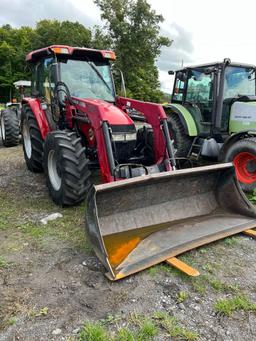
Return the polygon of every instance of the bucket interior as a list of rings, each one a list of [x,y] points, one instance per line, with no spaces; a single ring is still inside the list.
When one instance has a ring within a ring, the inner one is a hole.
[[[145,177],[141,179],[133,179],[120,183],[96,186],[94,194],[91,198],[91,202],[89,216],[98,232],[97,236],[100,247],[96,246],[96,252],[114,278],[120,278],[145,268],[193,248],[244,230],[256,226],[256,216],[254,208],[245,197],[236,180],[233,167],[229,164],[225,167],[219,165],[200,168],[173,172]]]

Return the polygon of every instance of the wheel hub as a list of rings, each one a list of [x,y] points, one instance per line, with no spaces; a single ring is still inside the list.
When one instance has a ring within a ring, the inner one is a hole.
[[[48,156],[48,173],[49,179],[54,190],[58,191],[61,187],[61,181],[62,183],[61,176],[61,170],[58,164],[57,158],[55,150],[50,150]]]
[[[1,118],[1,131],[2,139],[5,140],[5,128],[4,117],[2,113]]]
[[[236,171],[237,177],[239,181],[245,184],[250,184],[255,182],[256,180],[256,156],[248,152],[242,152],[238,154],[237,154],[233,160]]]
[[[28,123],[28,122],[25,118],[22,131],[23,138],[23,142],[25,151],[28,158],[29,159],[31,158],[32,154],[32,147],[30,133]]]

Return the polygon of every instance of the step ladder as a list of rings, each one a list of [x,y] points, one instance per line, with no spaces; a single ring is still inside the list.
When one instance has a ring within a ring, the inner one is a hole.
[[[204,139],[197,137],[195,137],[188,153],[187,158],[189,159],[198,161],[198,160],[200,156],[202,151],[203,143]]]

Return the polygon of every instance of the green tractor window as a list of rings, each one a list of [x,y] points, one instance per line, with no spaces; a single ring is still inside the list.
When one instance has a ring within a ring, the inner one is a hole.
[[[230,98],[234,98],[241,95],[254,96],[255,94],[255,70],[251,68],[238,67],[228,66],[225,71],[224,90],[224,99]]]
[[[203,70],[198,69],[196,70],[190,70],[189,74],[187,91],[186,98],[186,102],[196,103],[200,110],[204,121],[209,122],[212,120],[213,92],[212,90],[213,86],[213,74],[205,74]]]

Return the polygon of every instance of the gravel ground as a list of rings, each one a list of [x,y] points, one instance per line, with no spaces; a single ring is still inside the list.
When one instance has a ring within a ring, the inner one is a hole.
[[[108,330],[113,331],[122,326],[129,326],[132,316],[144,316],[151,317],[159,311],[175,317],[180,328],[195,334],[194,338],[188,334],[174,335],[165,328],[160,328],[155,336],[144,340],[178,340],[185,339],[237,341],[242,340],[256,340],[256,283],[255,240],[242,235],[223,240],[187,253],[180,257],[200,270],[201,276],[191,279],[166,265],[162,264],[120,281],[111,283],[104,276],[104,270],[93,253],[84,233],[84,205],[68,209],[61,209],[53,204],[48,195],[43,175],[30,173],[25,165],[21,146],[6,149],[0,146],[0,328],[0,340],[78,340],[81,327],[88,321],[96,322],[103,319]],[[234,306],[234,312],[226,313],[215,305],[222,299],[226,299],[229,307],[232,298],[243,297],[247,304]],[[57,211],[64,216],[44,225],[40,224],[40,219]]]

